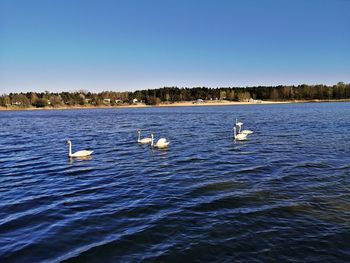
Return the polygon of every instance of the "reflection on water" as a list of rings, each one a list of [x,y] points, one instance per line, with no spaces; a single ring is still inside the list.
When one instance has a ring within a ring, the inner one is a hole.
[[[32,111],[0,112],[0,258],[2,262],[77,261],[117,262],[152,261],[253,261],[274,262],[298,261],[346,262],[350,257],[350,246],[348,240],[350,216],[350,153],[350,103],[321,103],[316,104],[255,105],[214,107],[189,107]],[[137,131],[139,127],[145,136],[156,130],[157,136],[169,138],[171,143],[168,149],[151,149],[149,145],[137,145]],[[71,138],[79,148],[95,150],[93,156],[78,158],[67,158],[66,138]],[[244,123],[244,128],[255,130],[246,141],[234,141],[232,128],[237,117]]]
[[[81,161],[92,160],[92,156],[90,154],[90,156],[74,157],[69,157],[69,161],[71,165],[74,161]]]

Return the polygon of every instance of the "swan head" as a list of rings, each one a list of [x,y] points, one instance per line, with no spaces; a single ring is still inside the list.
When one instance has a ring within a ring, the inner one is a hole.
[[[140,131],[142,130],[138,129],[138,133],[142,132]]]
[[[67,144],[71,144],[72,143],[71,140],[67,140]]]

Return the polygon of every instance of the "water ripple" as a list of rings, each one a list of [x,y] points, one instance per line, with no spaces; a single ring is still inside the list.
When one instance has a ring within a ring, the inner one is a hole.
[[[350,216],[350,162],[349,103],[324,103],[320,104],[260,105],[216,107],[185,107],[34,111],[0,112],[0,262],[56,262],[60,261],[133,262],[137,261],[156,262],[192,261],[249,262],[302,262],[306,261],[345,262],[350,258],[348,239]],[[156,138],[167,137],[171,142],[170,149],[163,151],[149,149],[149,145],[137,145],[137,128],[142,128],[143,137],[154,133]],[[235,143],[232,138],[232,127],[236,117],[243,121],[246,128],[254,131],[247,141]],[[92,149],[94,153],[91,158],[68,159],[66,139],[73,139],[73,150]]]

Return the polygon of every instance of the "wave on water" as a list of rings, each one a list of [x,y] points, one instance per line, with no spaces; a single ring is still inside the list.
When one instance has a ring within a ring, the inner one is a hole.
[[[350,135],[347,131],[350,120],[349,103],[324,103],[318,104],[249,105],[244,106],[105,109],[50,111],[0,112],[0,262],[57,262],[61,261],[132,262],[224,261],[301,262],[305,261],[346,262],[350,257],[350,248],[348,243],[350,196],[348,191],[350,183]],[[137,144],[137,131],[140,127],[143,137],[153,132],[157,138],[165,137],[172,141],[168,150],[162,151]],[[232,128],[236,117],[243,120],[245,128],[255,130],[245,142],[235,142],[232,137]],[[68,159],[67,139],[73,140],[73,150],[91,149],[95,152],[90,158]],[[342,120],[330,126],[335,117]]]

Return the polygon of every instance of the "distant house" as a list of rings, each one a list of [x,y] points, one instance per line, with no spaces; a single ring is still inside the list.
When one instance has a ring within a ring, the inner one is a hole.
[[[133,100],[133,103],[137,103],[138,101],[135,97]]]
[[[18,101],[14,101],[13,103],[12,101],[12,105],[21,105],[22,103]]]
[[[103,99],[103,103],[106,104],[110,104],[110,99]]]
[[[116,101],[115,99],[115,104],[123,104],[123,101],[118,99]]]
[[[251,103],[261,103],[261,100],[256,100],[252,98],[250,98],[249,101]]]

